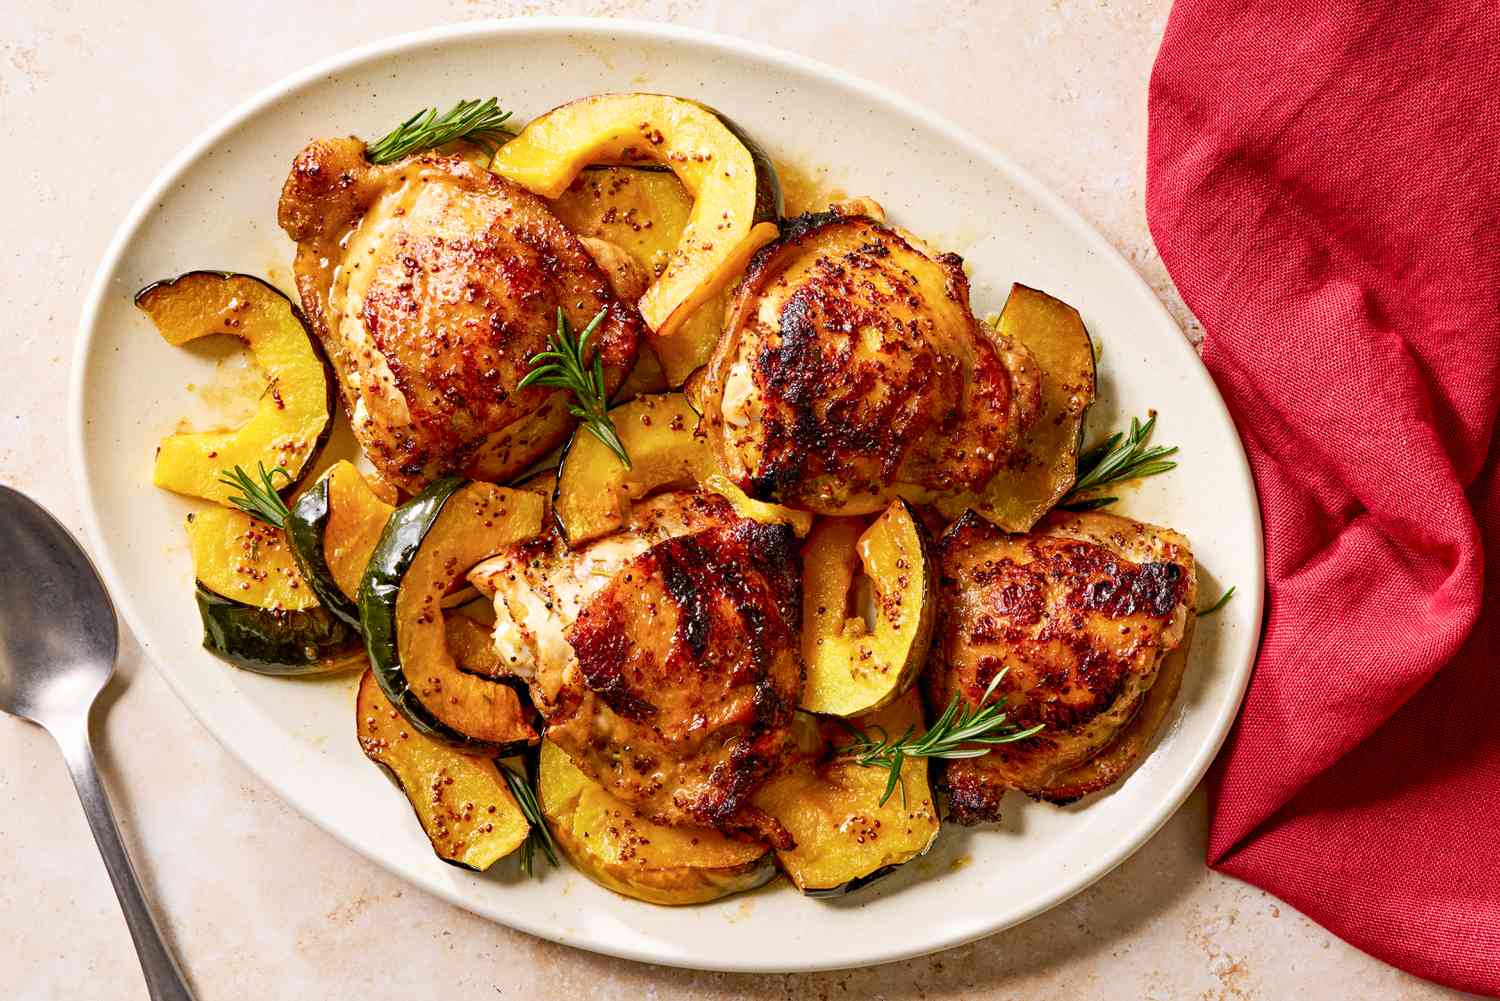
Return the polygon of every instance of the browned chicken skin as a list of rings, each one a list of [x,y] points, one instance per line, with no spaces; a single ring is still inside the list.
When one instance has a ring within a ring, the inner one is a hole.
[[[1029,535],[1009,535],[971,512],[954,524],[940,541],[940,607],[936,645],[922,680],[930,711],[941,711],[956,693],[972,706],[999,672],[1006,671],[997,691],[1007,699],[1010,719],[1021,726],[1044,725],[1037,737],[997,747],[984,757],[946,762],[943,781],[949,792],[951,818],[966,824],[998,819],[1000,799],[1008,788],[1056,801],[1075,798],[1083,792],[1062,781],[1069,771],[1103,751],[1128,726],[1155,682],[1163,658],[1182,643],[1196,597],[1196,567],[1186,539],[1172,531],[1107,514],[1053,512]]]
[[[711,827],[738,836],[790,848],[791,839],[778,822],[750,804],[750,796],[771,775],[791,748],[791,720],[803,686],[803,668],[799,654],[800,570],[796,540],[788,527],[737,519],[734,523],[663,541],[632,560],[590,600],[567,635],[577,657],[548,721],[547,734],[580,768],[660,823]]]
[[[385,478],[411,493],[442,474],[457,472],[483,479],[508,480],[562,442],[573,425],[563,392],[537,387],[516,391],[534,353],[545,349],[560,307],[577,332],[601,309],[609,313],[592,342],[601,349],[611,392],[632,365],[643,325],[635,306],[619,301],[608,278],[581,243],[529,192],[458,157],[426,153],[388,166],[371,166],[358,139],[314,141],[297,156],[283,190],[278,214],[282,227],[299,245],[295,271],[304,309],[334,365],[357,440]]]
[[[979,488],[999,469],[1040,406],[1038,374],[1025,348],[1005,342],[979,324],[970,310],[967,280],[957,255],[932,255],[895,230],[868,216],[830,212],[791,220],[780,240],[757,253],[733,302],[724,335],[709,366],[703,393],[707,434],[728,476],[753,497],[827,514],[864,514],[883,509],[895,496]]]
[[[493,639],[495,648],[512,675],[528,683],[533,704],[544,717],[554,714],[565,678],[576,674],[576,657],[565,635],[589,601],[631,560],[661,541],[739,520],[730,504],[719,495],[689,491],[667,491],[634,503],[621,530],[576,549],[569,546],[553,522],[541,536],[510,548],[474,567],[467,577],[494,605],[496,620]]]

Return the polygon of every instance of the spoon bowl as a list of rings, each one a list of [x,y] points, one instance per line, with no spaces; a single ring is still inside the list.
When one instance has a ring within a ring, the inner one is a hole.
[[[0,709],[49,728],[87,710],[112,675],[118,647],[118,627],[113,605],[89,559],[67,531],[45,509],[14,489],[0,485],[0,551],[7,555],[11,572],[0,576]]]
[[[8,557],[7,573],[0,575],[0,710],[42,725],[60,746],[134,940],[152,1001],[193,1001],[188,987],[154,920],[124,845],[94,762],[89,735],[89,717],[95,699],[113,673],[118,647],[118,625],[112,602],[90,560],[66,529],[41,506],[14,489],[0,485],[0,552]]]

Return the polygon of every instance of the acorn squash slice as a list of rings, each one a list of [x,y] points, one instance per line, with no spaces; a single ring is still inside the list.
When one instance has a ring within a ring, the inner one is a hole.
[[[564,450],[551,508],[563,538],[574,548],[618,530],[628,517],[631,502],[663,489],[696,486],[725,496],[741,516],[764,522],[786,522],[800,537],[811,527],[811,514],[753,500],[721,474],[706,440],[697,433],[698,417],[681,393],[642,396],[610,409],[608,413],[632,463],[628,470],[596,437],[579,428]]]
[[[906,502],[897,500],[868,528],[864,519],[821,519],[803,544],[803,616],[802,653],[808,676],[800,707],[811,712],[846,717],[867,713],[884,706],[906,691],[922,669],[931,641],[937,601],[935,567],[926,530]],[[856,586],[861,570],[871,595],[873,628],[857,606]]]
[[[662,275],[679,243],[692,211],[693,199],[681,182],[669,169],[632,167],[595,167],[582,171],[561,195],[549,203],[554,213],[576,234],[605,240],[625,250],[648,275]],[[723,294],[710,296],[667,338],[651,332],[648,337],[650,355],[658,360],[668,388],[681,386],[689,374],[709,361],[722,328],[726,305]],[[647,390],[628,395],[623,387],[618,399],[622,401]]]
[[[238,510],[215,507],[188,516],[187,528],[196,581],[196,600],[204,630],[204,646],[220,658],[257,673],[276,675],[321,674],[363,665],[363,648],[354,629],[324,609],[298,568],[282,531],[263,523]]]
[[[780,866],[799,890],[810,896],[836,896],[867,886],[929,850],[939,833],[940,821],[928,778],[927,759],[906,758],[897,790],[881,804],[889,773],[884,768],[863,766],[845,758],[830,757],[828,748],[848,743],[850,735],[834,723],[799,713],[793,726],[800,752],[791,765],[756,794],[754,802],[781,822],[797,841],[793,849],[776,852]],[[924,730],[921,698],[916,689],[910,689],[886,707],[852,721],[867,732],[877,727],[897,737],[913,726],[918,734]]]
[[[493,758],[464,754],[415,730],[389,703],[371,671],[367,670],[360,681],[356,705],[356,724],[360,747],[367,757],[387,770],[404,792],[439,859],[472,871],[483,871],[522,845],[531,828]]]
[[[461,671],[449,647],[442,604],[446,594],[466,584],[466,574],[476,564],[509,546],[540,534],[544,500],[533,493],[450,477],[436,481],[392,514],[370,560],[357,595],[362,627],[374,674],[386,698],[421,734],[473,753],[507,754],[537,741],[531,713],[510,685]]]
[[[358,628],[360,619],[356,601],[359,584],[394,506],[380,499],[359,471],[348,460],[339,461],[292,505],[285,530],[302,575],[323,605],[337,617]]]
[[[573,865],[595,882],[617,893],[656,904],[681,905],[701,903],[763,885],[776,874],[773,857],[766,847],[734,840],[714,830],[664,826],[642,816],[634,807],[614,797],[575,766],[566,753],[550,741],[543,741],[540,751],[538,801],[556,843]]]
[[[1005,465],[980,491],[932,498],[932,502],[950,522],[970,509],[1009,532],[1026,532],[1070,490],[1074,483],[1085,414],[1096,395],[1095,357],[1092,341],[1076,309],[1059,299],[1023,285],[1014,284],[998,321],[998,333],[1028,348],[1042,372],[1041,409],[1036,421]]]
[[[238,466],[254,471],[262,462],[267,469],[282,467],[292,477],[281,493],[288,497],[304,474],[313,467],[332,430],[337,387],[325,354],[292,301],[265,281],[243,274],[197,271],[153,284],[138,292],[134,303],[148,315],[165,341],[175,346],[218,333],[235,336],[247,345],[268,381],[252,418],[235,430],[174,433],[163,440],[157,452],[152,481],[159,487],[227,505],[236,488],[220,483],[221,474]]]
[[[636,362],[611,401],[622,404],[641,395],[661,393],[670,388],[660,360],[651,346],[647,344],[642,344],[638,347]]]
[[[514,676],[509,666],[495,648],[492,629],[458,610],[444,614],[444,627],[448,647],[461,671],[496,680]]]
[[[560,198],[586,166],[599,163],[660,164],[671,169],[693,198],[693,207],[663,268],[641,299],[638,306],[649,327],[662,337],[670,337],[705,302],[724,289],[743,268],[753,250],[774,238],[781,202],[780,187],[768,157],[753,151],[743,136],[714,111],[691,101],[665,95],[631,93],[598,95],[565,104],[535,119],[497,151],[489,169],[548,199]]]

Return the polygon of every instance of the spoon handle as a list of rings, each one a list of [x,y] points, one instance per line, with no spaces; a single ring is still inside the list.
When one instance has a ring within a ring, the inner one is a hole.
[[[151,1001],[195,1001],[175,960],[164,942],[124,846],[109,801],[95,766],[86,717],[81,724],[53,734],[63,751],[71,776],[120,903],[144,973]]]

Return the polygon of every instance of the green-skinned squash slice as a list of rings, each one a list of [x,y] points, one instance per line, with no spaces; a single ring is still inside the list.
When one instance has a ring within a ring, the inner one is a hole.
[[[881,805],[889,773],[883,768],[858,765],[849,759],[830,756],[830,748],[849,743],[849,734],[832,721],[818,722],[814,717],[798,714],[794,727],[799,753],[791,765],[754,795],[754,802],[781,822],[797,841],[793,849],[776,852],[780,866],[798,889],[809,896],[835,896],[867,886],[928,851],[939,833],[940,821],[929,782],[926,758],[909,758],[904,762],[898,789]],[[919,734],[924,729],[921,698],[916,689],[911,689],[885,707],[852,722],[868,733],[878,727],[897,737],[911,727]]]
[[[812,514],[753,500],[721,474],[706,439],[697,433],[698,416],[681,393],[642,396],[610,409],[609,416],[632,462],[628,470],[609,449],[581,427],[566,447],[558,472],[551,510],[564,539],[574,548],[618,530],[628,518],[631,502],[664,489],[695,487],[723,495],[742,517],[769,523],[788,523],[799,536],[807,534],[812,522]]]
[[[1027,347],[1042,372],[1041,410],[1037,419],[1003,469],[980,491],[928,498],[912,497],[920,502],[930,500],[950,522],[970,509],[1009,532],[1026,532],[1073,487],[1085,413],[1096,396],[1095,357],[1092,342],[1077,310],[1059,299],[1020,284],[1013,285],[997,327],[1000,334]]]
[[[240,466],[247,470],[283,468],[291,478],[280,493],[288,497],[301,477],[313,467],[332,430],[337,387],[326,356],[295,305],[284,294],[262,280],[244,274],[198,271],[148,286],[137,294],[134,302],[151,320],[168,344],[181,345],[214,334],[232,335],[245,343],[268,380],[252,418],[233,430],[173,433],[162,441],[157,452],[152,481],[159,487],[227,505],[236,488],[220,481],[224,471]]]
[[[360,747],[369,759],[385,768],[402,788],[440,860],[467,869],[481,872],[522,845],[531,828],[495,761],[487,756],[464,754],[415,730],[388,702],[371,671],[366,671],[360,682],[356,705],[356,723]]]
[[[845,717],[869,713],[889,703],[909,688],[924,664],[930,647],[937,600],[935,567],[926,530],[906,501],[896,500],[872,525],[861,519],[821,518],[803,545],[803,659],[808,673],[800,707],[810,712]],[[856,593],[861,571],[868,586],[873,624],[867,624]]]
[[[363,665],[363,648],[354,629],[322,607],[316,595],[301,574],[281,531],[230,508],[209,508],[189,516],[187,527],[196,581],[196,601],[204,629],[204,646],[217,656],[248,670],[269,675],[306,675],[327,673]]]
[[[361,579],[394,507],[380,499],[352,463],[341,460],[292,504],[285,530],[301,573],[325,608],[342,620],[358,629],[360,622],[356,600]]]
[[[358,591],[361,623],[373,672],[386,698],[418,731],[434,739],[474,753],[507,754],[538,741],[529,710],[511,686],[461,670],[448,645],[442,598],[464,582],[470,568],[509,546],[539,535],[542,523],[544,499],[533,493],[450,477],[436,481],[390,516]]]
[[[586,876],[616,893],[662,905],[699,904],[760,886],[775,875],[775,866],[767,847],[730,839],[716,830],[666,826],[653,822],[579,770],[561,748],[546,740],[540,750],[538,798],[544,816],[562,853]]]
[[[598,94],[565,104],[537,118],[499,149],[489,169],[548,199],[561,197],[585,166],[601,163],[662,165],[672,170],[694,200],[678,241],[638,305],[649,327],[663,338],[671,337],[703,304],[723,290],[743,269],[754,251],[777,236],[776,217],[783,201],[771,160],[748,143],[748,137],[711,108],[680,98],[653,93]]]

